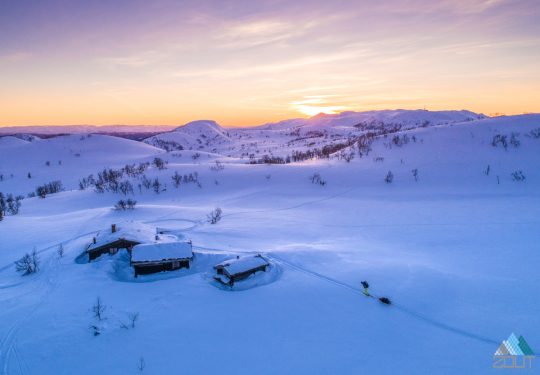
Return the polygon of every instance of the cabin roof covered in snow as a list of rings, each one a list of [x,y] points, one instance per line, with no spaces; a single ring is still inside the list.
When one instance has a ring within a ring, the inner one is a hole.
[[[111,227],[101,231],[95,236],[96,243],[91,243],[87,250],[92,250],[116,241],[121,239],[141,243],[146,243],[169,242],[173,240],[167,236],[160,235],[158,240],[155,239],[156,233],[156,228],[139,222],[129,221],[116,225],[116,232],[113,233]]]
[[[233,275],[251,270],[262,266],[269,265],[268,261],[260,255],[251,255],[249,256],[245,256],[233,259],[229,259],[214,266],[215,269],[220,268],[224,268],[229,275]]]
[[[155,261],[175,259],[185,259],[193,257],[191,242],[170,242],[168,243],[142,244],[134,246],[132,250],[131,258],[133,262],[140,262]]]

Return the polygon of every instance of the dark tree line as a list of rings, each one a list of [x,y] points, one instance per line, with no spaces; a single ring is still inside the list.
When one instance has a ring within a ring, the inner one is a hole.
[[[44,198],[48,195],[57,193],[63,190],[63,186],[61,181],[57,180],[56,180],[54,181],[53,181],[37,187],[35,193],[36,191],[37,196]]]

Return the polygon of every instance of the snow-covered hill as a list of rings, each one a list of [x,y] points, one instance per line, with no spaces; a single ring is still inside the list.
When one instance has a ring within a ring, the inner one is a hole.
[[[222,154],[234,157],[248,157],[252,155],[256,158],[263,155],[280,156],[285,156],[287,149],[305,150],[316,143],[321,147],[358,135],[367,129],[395,128],[410,129],[420,127],[433,126],[485,119],[486,116],[468,111],[387,110],[386,110],[384,111],[354,112],[345,112],[333,115],[322,114],[306,119],[293,119],[254,127],[242,128],[223,128],[214,121],[204,120],[192,122],[178,128],[171,132],[161,134],[148,138],[144,142],[169,151],[182,149],[203,151]]]
[[[401,126],[355,127],[356,123],[324,123],[325,132],[306,135],[289,128],[223,129],[205,121],[168,134],[191,142],[211,133],[216,142],[208,152],[197,147],[167,152],[147,144],[106,136],[68,136],[33,142],[0,138],[0,193],[26,194],[38,181],[61,179],[67,190],[43,198],[24,198],[19,214],[6,216],[0,225],[0,374],[54,374],[135,373],[143,358],[146,374],[180,373],[336,374],[457,373],[492,374],[492,355],[511,332],[525,336],[533,351],[540,347],[540,322],[538,293],[540,254],[540,114],[471,120],[465,114],[454,121],[430,119],[432,126]],[[132,220],[153,232],[156,227],[172,236],[193,241],[195,256],[192,268],[135,278],[125,251],[84,264],[80,256],[97,232]],[[232,289],[215,284],[212,266],[238,255],[261,253],[272,263],[272,273],[258,274]],[[118,170],[127,163],[151,162],[157,156],[168,162],[162,169],[152,163],[142,174],[124,173],[120,179],[132,183],[133,193],[95,192],[93,185],[79,191],[76,181],[107,166]],[[284,164],[252,164],[249,155],[284,155],[341,144],[349,139],[354,142],[326,155]],[[35,247],[42,265],[35,275],[19,276],[12,263]],[[390,307],[363,295],[360,282],[367,279],[372,295],[390,297]],[[97,322],[90,311],[98,296],[105,305],[106,320]],[[136,199],[135,210],[119,211],[112,208],[119,199]],[[210,225],[206,216],[218,206],[224,211],[221,221]],[[140,313],[135,328],[124,327],[134,313]],[[101,334],[95,337],[91,325],[99,325]],[[64,257],[57,253],[62,243]]]
[[[135,163],[149,160],[165,152],[162,150],[143,143],[116,137],[103,135],[86,135],[67,135],[31,142],[14,137],[0,137],[0,174],[4,176],[0,186],[0,191],[25,195],[34,190],[36,186],[55,180],[62,180],[65,187],[69,189],[77,188],[80,178],[107,167],[115,168],[123,166],[128,163]]]
[[[325,128],[328,127],[349,127],[363,123],[375,123],[398,124],[408,128],[412,128],[422,126],[437,125],[476,120],[486,118],[484,115],[465,110],[457,111],[438,111],[416,110],[399,110],[383,110],[359,112],[348,111],[337,114],[322,114],[306,119],[295,119],[262,125],[261,128],[272,129],[291,129],[299,127]]]
[[[226,130],[214,121],[208,120],[201,120],[188,123],[170,132],[157,135],[146,139],[144,142],[167,150],[184,149],[188,149],[193,150],[202,149],[209,151],[218,147],[229,144],[231,140],[228,135]]]

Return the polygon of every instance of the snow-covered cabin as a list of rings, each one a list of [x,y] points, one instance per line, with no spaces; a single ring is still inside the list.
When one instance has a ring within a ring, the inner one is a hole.
[[[164,271],[168,271],[183,268],[189,268],[191,260],[193,259],[192,244],[191,242],[175,242],[147,244],[141,244],[134,246],[131,252],[131,264],[134,268],[136,278],[139,274],[149,274]]]
[[[143,243],[151,243],[161,241],[156,236],[156,229],[152,227],[142,223],[130,221],[120,225],[112,224],[109,230],[100,231],[93,239],[92,242],[86,249],[90,261],[104,254],[114,254],[121,249],[126,249],[129,251],[136,245]]]
[[[265,258],[258,254],[259,255],[254,255],[239,257],[225,261],[214,266],[217,274],[214,279],[226,285],[233,286],[236,281],[242,280],[259,271],[265,271],[270,264]]]

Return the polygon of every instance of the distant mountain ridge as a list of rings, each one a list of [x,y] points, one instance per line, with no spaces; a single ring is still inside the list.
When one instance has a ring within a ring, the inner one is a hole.
[[[301,127],[319,127],[352,126],[361,123],[368,123],[375,122],[401,124],[406,127],[419,126],[427,122],[430,124],[435,125],[477,120],[488,118],[488,116],[470,111],[466,110],[429,111],[427,110],[408,110],[399,109],[395,110],[379,110],[359,112],[349,111],[336,114],[320,114],[307,119],[301,118],[285,120],[275,123],[270,123],[259,126],[262,129],[283,129]]]
[[[123,133],[152,132],[166,132],[174,129],[175,125],[106,125],[102,126],[94,125],[47,125],[43,126],[16,126],[0,127],[0,135],[5,134],[41,134],[45,135],[56,134],[75,134],[98,133]]]

